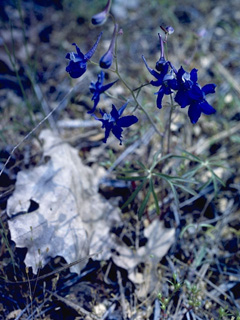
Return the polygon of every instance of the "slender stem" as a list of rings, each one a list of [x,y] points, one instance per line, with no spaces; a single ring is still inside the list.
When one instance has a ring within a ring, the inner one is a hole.
[[[139,90],[139,91],[144,87],[148,85],[150,85],[149,81],[148,83],[146,83],[132,90],[135,91]]]
[[[172,116],[174,105],[172,94],[170,95],[171,101],[171,107],[169,115],[168,125],[167,134],[167,153],[171,152],[170,151],[170,146],[171,130],[171,122]]]
[[[116,39],[115,50],[115,54],[116,60],[115,58],[116,64],[116,68],[115,72],[124,85],[130,92],[136,104],[136,106],[135,110],[139,107],[144,113],[154,128],[154,129],[156,132],[160,137],[164,137],[164,134],[159,131],[152,119],[144,108],[138,101],[133,90],[130,87],[126,81],[124,80],[119,72],[118,64],[117,53],[117,41]]]

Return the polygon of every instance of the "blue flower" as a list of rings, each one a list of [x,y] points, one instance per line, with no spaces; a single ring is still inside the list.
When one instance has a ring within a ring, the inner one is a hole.
[[[162,107],[162,101],[164,94],[169,96],[172,92],[172,90],[176,90],[178,86],[177,81],[175,78],[175,74],[173,69],[168,61],[165,61],[165,63],[163,63],[164,60],[160,58],[158,62],[157,63],[158,69],[160,69],[160,62],[161,64],[161,72],[159,73],[148,66],[148,65],[144,57],[145,56],[142,56],[144,63],[148,70],[157,80],[153,81],[153,79],[150,83],[151,85],[156,86],[161,86],[158,92],[157,93],[157,106],[160,110]],[[169,75],[168,73],[169,65],[171,68]]]
[[[112,37],[110,44],[110,45],[107,51],[101,58],[99,62],[100,67],[104,69],[108,69],[112,65],[114,54],[116,38],[118,30],[118,24],[115,24],[115,25]]]
[[[175,97],[175,101],[183,108],[189,105],[188,115],[192,123],[195,124],[201,116],[201,113],[208,115],[215,113],[216,111],[206,100],[205,98],[207,94],[215,92],[216,84],[208,84],[201,88],[197,81],[198,81],[197,73],[198,69],[194,69],[189,73],[185,72],[185,70],[181,67],[177,73],[178,91]]]
[[[107,90],[117,82],[118,80],[103,86],[104,77],[104,73],[102,70],[101,72],[98,76],[98,78],[97,82],[91,82],[89,89],[90,89],[91,93],[93,93],[93,95],[92,100],[94,101],[94,105],[92,109],[89,111],[87,112],[91,114],[95,112],[97,105],[99,102],[101,93],[105,92]]]
[[[92,57],[96,50],[100,39],[102,35],[102,31],[98,36],[97,40],[91,49],[84,55],[76,44],[74,42],[73,44],[76,48],[76,53],[73,52],[67,53],[66,58],[70,60],[68,65],[66,68],[66,70],[72,78],[78,78],[82,76],[86,71],[87,67],[87,61]]]
[[[101,111],[103,110],[99,110],[102,116],[102,119],[98,118],[94,115],[93,115],[95,119],[101,121],[102,123],[102,128],[105,128],[105,136],[103,140],[104,143],[106,143],[108,138],[111,131],[120,142],[120,146],[122,143],[122,132],[124,127],[130,127],[130,126],[138,121],[137,117],[133,115],[121,117],[128,103],[125,103],[118,111],[114,105],[112,105],[112,111],[108,114]]]

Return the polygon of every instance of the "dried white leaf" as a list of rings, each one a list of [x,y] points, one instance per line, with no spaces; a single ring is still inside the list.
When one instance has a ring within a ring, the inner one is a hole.
[[[47,163],[26,171],[19,172],[13,196],[8,200],[7,211],[11,236],[17,247],[24,247],[28,249],[25,261],[26,265],[33,268],[35,274],[38,267],[47,264],[49,257],[62,256],[69,263],[85,257],[89,254],[96,253],[102,250],[101,257],[109,258],[112,246],[109,234],[111,223],[118,219],[118,212],[98,194],[98,174],[93,169],[82,164],[77,151],[57,137],[49,130],[44,130],[40,136],[44,141],[44,157],[49,159]],[[72,271],[80,272],[87,261],[72,267]],[[33,200],[39,207],[34,211],[29,213],[29,208]]]

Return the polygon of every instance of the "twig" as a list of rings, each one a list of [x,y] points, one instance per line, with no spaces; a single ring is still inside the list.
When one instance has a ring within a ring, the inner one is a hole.
[[[155,305],[154,314],[154,320],[159,320],[160,318],[160,313],[161,309],[160,308],[160,304],[158,299],[155,299],[155,302],[154,307]]]
[[[51,117],[51,116],[56,110],[61,108],[68,100],[68,98],[72,96],[79,88],[82,81],[80,81],[75,87],[70,90],[59,104],[46,116],[24,137],[20,142],[16,145],[15,146],[10,153],[10,154],[2,168],[0,172],[0,176],[1,176],[9,162],[14,153],[19,147],[21,145],[40,127],[43,123]]]
[[[98,252],[89,255],[83,258],[81,258],[75,261],[68,264],[65,264],[61,267],[51,272],[41,276],[35,277],[37,278],[30,279],[23,281],[12,281],[4,280],[5,283],[16,284],[20,284],[32,282],[38,281],[46,278],[57,273],[59,273],[63,271],[68,268],[70,268],[75,265],[83,261],[88,259],[93,256],[96,255],[100,254],[102,252]],[[0,281],[2,281],[1,278]]]
[[[51,295],[55,297],[62,302],[76,311],[80,314],[83,314],[90,317],[95,320],[101,320],[101,319],[90,312],[72,302],[61,296],[56,293],[49,291],[51,290],[46,289],[47,292]]]
[[[69,129],[76,128],[83,128],[100,127],[101,125],[101,123],[97,121],[89,120],[71,119],[67,119],[69,120],[61,120],[57,122],[57,126],[60,128],[65,128]]]
[[[40,87],[37,83],[33,82],[32,81],[33,88],[36,95],[38,99],[41,104],[41,105],[46,117],[51,111],[51,109],[43,95],[43,94]],[[48,117],[48,121],[50,126],[53,131],[54,132],[58,132],[58,129],[53,117],[52,114]]]
[[[121,302],[122,309],[123,319],[126,320],[127,320],[127,316],[126,311],[127,311],[125,299],[123,286],[122,283],[122,278],[120,272],[121,271],[117,271],[117,277],[120,290],[120,294]]]
[[[174,259],[175,261],[182,266],[183,266],[190,269],[199,279],[205,282],[210,286],[215,289],[215,290],[219,292],[227,298],[234,303],[233,299],[220,288],[218,287],[209,280],[205,278],[203,279],[202,280],[202,275],[197,271],[193,267],[189,266],[183,262],[175,258]],[[213,295],[208,291],[206,291],[206,295],[210,297],[210,298],[216,302],[221,306],[224,308],[225,306],[218,298]]]

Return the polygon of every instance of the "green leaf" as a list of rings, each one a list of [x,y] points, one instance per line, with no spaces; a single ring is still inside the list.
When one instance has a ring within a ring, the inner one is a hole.
[[[145,171],[148,170],[146,166],[140,161],[137,161],[138,165]]]
[[[170,179],[174,178],[169,175],[161,173],[154,172],[151,174],[159,177],[160,177],[165,180],[172,180]]]
[[[179,201],[177,192],[174,186],[170,181],[166,180],[169,184],[173,193],[174,199],[177,206],[178,208],[179,206]]]
[[[154,175],[161,177],[163,179],[167,180],[172,181],[173,184],[175,180],[176,181],[186,183],[191,183],[195,184],[198,183],[194,180],[186,179],[186,177],[182,177],[184,178],[177,176],[171,176],[166,174],[153,172],[153,176]]]
[[[210,167],[209,169],[215,179],[217,179],[225,188],[225,184],[223,180],[215,174],[215,173]]]
[[[211,183],[213,179],[211,177],[209,180],[202,185],[199,189],[199,190],[203,190],[204,189],[209,185],[211,184],[209,183]]]
[[[126,208],[134,199],[137,195],[138,193],[143,187],[146,181],[145,179],[135,190],[128,199],[123,205],[121,208],[122,209]]]
[[[185,233],[188,228],[192,227],[196,228],[197,227],[193,224],[188,224],[190,225],[186,225],[181,232],[179,237],[182,238],[184,233]]]
[[[198,165],[184,174],[183,177],[189,178],[195,175],[198,170],[202,168],[202,166],[203,165],[199,164]]]
[[[164,156],[159,159],[157,159],[161,151],[159,151],[154,155],[153,160],[153,162],[151,168],[150,166],[150,171],[152,171],[159,162],[160,164],[160,162],[169,158],[172,157],[172,154],[169,154]]]
[[[120,169],[122,170],[118,170],[117,173],[118,174],[134,173],[144,172],[147,170],[142,170],[130,169],[126,170],[128,169],[124,170],[126,169]]]
[[[148,202],[150,195],[151,191],[150,188],[149,188],[145,197],[140,207],[138,212],[138,216],[139,220],[140,220],[142,216]]]
[[[188,154],[190,158],[186,157],[187,159],[193,161],[193,159],[197,162],[202,163],[203,162],[202,159],[196,156],[191,153],[184,150],[183,149],[183,153],[187,154],[187,156]]]
[[[176,177],[172,177],[172,180],[174,184],[176,180],[177,184],[179,182],[191,184],[198,184],[198,182],[196,180],[192,179],[188,179],[184,177],[185,178]]]
[[[148,177],[146,176],[117,176],[118,181],[119,180],[132,181],[144,180]]]
[[[154,189],[154,187],[152,179],[149,180],[150,185],[150,189],[154,199],[156,210],[157,214],[161,213],[160,212],[159,204],[158,203],[158,199]]]
[[[185,191],[185,192],[195,196],[198,194],[191,188],[181,184],[178,184],[174,183],[174,185],[180,188]]]

